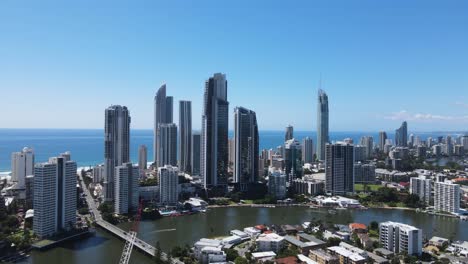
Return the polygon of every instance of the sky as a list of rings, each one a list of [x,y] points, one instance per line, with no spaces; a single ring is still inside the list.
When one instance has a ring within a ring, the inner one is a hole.
[[[200,129],[205,80],[218,71],[227,74],[231,129],[233,107],[240,106],[255,110],[260,130],[280,130],[290,123],[297,130],[316,130],[317,91],[320,86],[329,95],[330,131],[365,131],[394,130],[406,119],[410,131],[468,131],[468,1],[395,0],[389,1],[362,0],[292,1],[258,0],[214,1],[106,1],[32,1],[0,0],[0,128],[102,128],[104,124],[104,109],[113,104],[125,105],[131,110],[132,128],[151,128],[153,124],[153,98],[160,85],[166,82],[168,95],[174,96],[174,118],[178,121],[178,100],[192,100],[193,128]]]

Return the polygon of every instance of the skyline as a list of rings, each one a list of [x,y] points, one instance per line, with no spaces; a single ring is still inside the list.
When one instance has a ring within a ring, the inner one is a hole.
[[[0,44],[0,86],[2,90],[1,112],[13,114],[3,116],[0,128],[102,128],[104,121],[104,109],[113,104],[127,106],[132,116],[132,129],[148,129],[152,127],[153,99],[160,85],[166,82],[168,95],[174,96],[174,101],[192,100],[193,128],[200,131],[204,81],[215,72],[226,73],[229,90],[229,128],[233,131],[233,110],[237,105],[256,111],[260,130],[282,130],[289,124],[302,131],[316,131],[316,93],[319,88],[325,90],[330,100],[330,131],[394,131],[405,119],[409,124],[409,131],[466,130],[468,123],[468,89],[468,49],[468,35],[464,27],[468,22],[468,16],[463,12],[468,6],[467,2],[453,1],[441,8],[436,1],[377,3],[365,0],[358,6],[342,1],[322,3],[299,2],[294,5],[277,2],[254,2],[240,1],[219,7],[210,1],[189,4],[180,2],[162,3],[149,2],[138,5],[119,3],[109,10],[107,3],[84,2],[68,4],[50,1],[39,4],[31,2],[27,7],[15,2],[0,3],[0,27],[6,38]],[[54,112],[57,118],[44,118]],[[173,115],[178,116],[177,107]]]

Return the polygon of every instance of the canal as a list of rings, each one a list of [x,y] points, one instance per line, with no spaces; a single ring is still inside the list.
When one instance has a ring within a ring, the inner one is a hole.
[[[174,246],[187,244],[191,245],[200,238],[228,235],[229,230],[238,229],[259,224],[300,224],[313,218],[340,224],[346,224],[352,222],[359,222],[368,224],[372,221],[382,222],[387,221],[394,221],[409,224],[423,229],[424,235],[429,238],[434,235],[461,240],[468,240],[468,222],[463,222],[455,218],[428,215],[414,211],[381,209],[357,210],[338,210],[337,214],[332,215],[328,214],[327,210],[311,209],[303,207],[253,208],[245,207],[211,209],[206,213],[187,216],[165,218],[155,221],[145,221],[140,223],[139,237],[151,244],[155,244],[159,240],[162,249],[166,251]],[[59,247],[43,252],[32,252],[30,257],[23,263],[46,264],[64,263],[69,264],[79,263],[90,264],[114,264],[118,262],[124,243],[102,230],[98,230],[95,236],[84,240],[67,243]],[[130,263],[152,263],[149,258],[138,252],[134,251]],[[130,223],[125,223],[120,226],[125,229],[130,228]]]

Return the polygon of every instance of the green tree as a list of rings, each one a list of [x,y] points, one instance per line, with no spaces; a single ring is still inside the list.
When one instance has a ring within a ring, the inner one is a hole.
[[[248,260],[244,258],[239,256],[240,257],[237,257],[234,261],[235,264],[248,264]]]
[[[379,229],[379,225],[377,221],[372,221],[369,226],[371,230],[377,230]]]
[[[238,252],[237,251],[237,250],[230,248],[224,250],[226,254],[227,261],[235,261],[239,256]]]
[[[327,247],[338,246],[340,244],[341,240],[340,238],[334,237],[330,237],[327,241]]]

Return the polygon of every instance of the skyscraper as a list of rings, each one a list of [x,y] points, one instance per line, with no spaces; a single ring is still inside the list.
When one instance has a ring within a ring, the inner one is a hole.
[[[434,182],[434,207],[436,211],[448,212],[453,213],[458,213],[460,208],[460,185],[454,184],[450,181],[443,182]]]
[[[354,154],[353,145],[346,144],[341,142],[334,144],[326,144],[326,151],[325,170],[326,180],[325,187],[327,193],[331,193],[333,195],[343,195],[347,193],[354,192]]]
[[[179,104],[179,161],[179,165],[180,171],[187,173],[191,173],[192,167],[191,162],[191,158],[192,150],[191,152],[192,144],[192,118],[191,101],[180,101]]]
[[[114,209],[116,214],[127,214],[131,212],[135,212],[138,208],[138,203],[139,195],[138,191],[139,183],[139,168],[135,166],[130,162],[129,162],[115,168],[115,192]]]
[[[384,151],[384,147],[386,143],[387,137],[387,133],[384,131],[380,131],[379,134],[379,149],[382,153]]]
[[[257,181],[259,169],[259,142],[258,127],[255,112],[242,107],[236,107],[234,111],[234,143],[235,147],[234,174],[234,181],[239,184],[241,189],[244,190],[247,186],[247,184]]]
[[[15,152],[11,154],[11,162],[12,176],[11,180],[16,183],[15,189],[24,189],[25,187],[26,176],[33,175],[34,173],[34,153],[32,149],[26,147],[20,152]]]
[[[192,160],[191,165],[192,163],[192,175],[200,175],[200,166],[201,158],[200,160],[201,148],[201,135],[198,133],[194,133],[192,136],[192,154],[191,156]]]
[[[384,222],[379,224],[380,236],[380,243],[382,246],[384,248],[395,253],[400,253],[404,252],[409,255],[420,255],[422,252],[422,230],[412,226],[400,223],[392,222]]]
[[[408,142],[407,138],[408,136],[407,127],[407,123],[405,120],[400,127],[401,128],[396,129],[395,132],[395,142],[396,146],[399,146],[406,147]]]
[[[160,203],[164,205],[175,204],[178,200],[178,168],[168,165],[164,165],[166,166],[158,168],[159,181],[160,193]]]
[[[285,173],[287,177],[288,182],[291,184],[293,180],[302,176],[302,148],[298,140],[292,139],[287,141],[286,142],[284,148]]]
[[[307,138],[303,139],[302,150],[302,159],[304,163],[310,163],[314,162],[313,153],[313,140],[309,137],[305,137]]]
[[[35,234],[42,238],[51,236],[62,230],[70,230],[76,224],[77,192],[76,186],[77,182],[77,164],[69,159],[69,153],[65,153],[57,157],[51,158],[45,163],[36,164],[34,170],[34,185],[33,189],[34,195],[34,214],[33,229]]]
[[[410,193],[413,194],[417,195],[420,199],[420,201],[425,203],[426,205],[430,205],[432,186],[432,180],[428,179],[424,176],[420,176],[418,177],[411,177],[410,180]]]
[[[138,151],[138,166],[140,170],[146,170],[147,168],[147,149],[146,145],[140,145]]]
[[[103,189],[105,201],[112,201],[114,198],[114,179],[115,167],[119,166],[130,161],[130,125],[131,119],[127,107],[118,105],[113,105],[105,110],[105,159],[104,187]]]
[[[158,129],[159,132],[157,145],[159,148],[157,152],[158,156],[157,164],[162,166],[167,165],[177,166],[177,125],[170,123],[172,124],[159,124]]]
[[[326,145],[329,141],[329,117],[328,96],[323,90],[319,89],[318,93],[317,126],[317,156],[318,160],[325,160],[325,151]]]
[[[226,75],[217,72],[214,76],[208,79],[205,84],[204,103],[202,118],[201,158],[201,171],[205,188],[218,187],[225,189],[227,185],[228,169],[228,127],[229,103],[227,100],[227,86]]]
[[[285,134],[285,140],[283,141],[287,142],[286,141],[294,138],[294,131],[293,126],[289,125],[286,127]]]
[[[158,129],[158,125],[161,124],[173,123],[173,97],[166,96],[166,84],[163,84],[159,89],[156,94],[154,101],[154,123],[153,154],[153,158],[156,163],[158,159],[158,149],[161,149],[158,145],[158,138],[157,140],[159,134]]]
[[[369,136],[363,136],[365,137],[361,137],[360,145],[364,146],[365,148],[365,159],[371,159],[373,155],[373,137]]]

